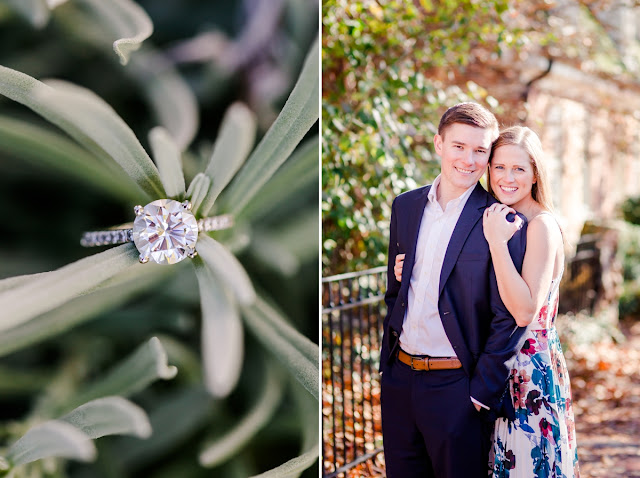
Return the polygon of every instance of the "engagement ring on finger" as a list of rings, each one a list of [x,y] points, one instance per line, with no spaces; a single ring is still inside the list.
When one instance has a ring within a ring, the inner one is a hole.
[[[122,244],[133,241],[140,254],[139,259],[142,264],[152,260],[159,264],[174,264],[183,260],[187,257],[194,258],[197,254],[195,247],[199,232],[207,232],[225,229],[233,227],[233,218],[230,214],[204,218],[197,220],[191,211],[192,206],[189,201],[181,202],[169,199],[158,199],[144,206],[138,205],[134,207],[135,221],[109,230],[85,232],[80,240],[81,246],[88,247]]]

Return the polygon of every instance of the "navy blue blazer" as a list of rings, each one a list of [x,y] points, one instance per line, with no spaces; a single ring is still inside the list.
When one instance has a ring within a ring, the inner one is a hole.
[[[518,327],[500,298],[488,244],[484,236],[482,216],[485,208],[497,201],[478,183],[468,200],[456,225],[446,252],[440,278],[438,307],[445,331],[470,381],[470,396],[490,407],[492,416],[513,416],[513,408],[507,390],[507,381],[515,359],[515,353],[522,345],[524,327]],[[394,357],[404,319],[419,230],[431,185],[401,194],[394,200],[392,208],[388,262],[388,284],[385,299],[388,311],[384,323],[380,370],[384,371]],[[521,272],[526,245],[526,219],[520,214],[525,223],[507,244],[517,270]],[[396,281],[393,270],[396,255],[406,253],[401,282]]]

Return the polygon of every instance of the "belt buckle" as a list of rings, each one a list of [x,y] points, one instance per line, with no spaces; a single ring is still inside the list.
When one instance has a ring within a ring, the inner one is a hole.
[[[427,357],[417,359],[413,356],[411,354],[411,369],[415,371],[421,371],[419,370],[429,371],[430,369],[429,362],[429,358]],[[414,359],[418,362],[421,362],[426,365],[422,369],[414,367]]]

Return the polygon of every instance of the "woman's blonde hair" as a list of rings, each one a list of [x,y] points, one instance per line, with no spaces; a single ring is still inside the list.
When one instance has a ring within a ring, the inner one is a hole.
[[[532,186],[532,197],[537,202],[547,211],[553,212],[553,206],[548,179],[546,164],[542,147],[540,140],[536,133],[528,127],[520,126],[512,126],[500,132],[498,139],[494,142],[489,162],[491,163],[496,150],[502,146],[509,145],[513,145],[518,146],[526,152],[530,159],[536,181]],[[491,187],[491,169],[489,166],[487,182],[489,192],[495,196],[494,192]]]

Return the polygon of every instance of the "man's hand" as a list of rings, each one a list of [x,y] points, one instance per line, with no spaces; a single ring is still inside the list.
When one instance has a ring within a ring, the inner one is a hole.
[[[395,258],[394,273],[395,277],[398,282],[401,282],[402,278],[403,265],[405,256],[405,254],[398,254]]]
[[[481,408],[481,406],[474,402],[473,404],[477,411],[480,412]]]

